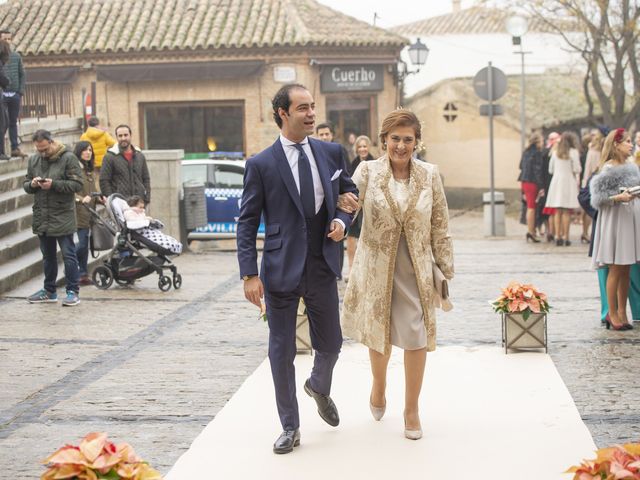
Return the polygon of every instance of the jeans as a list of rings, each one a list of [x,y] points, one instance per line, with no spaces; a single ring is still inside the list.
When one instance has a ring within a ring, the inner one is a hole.
[[[77,294],[79,291],[79,273],[75,247],[72,234],[54,237],[55,236],[39,235],[40,244],[40,248],[43,255],[44,275],[45,275],[44,288],[48,293],[56,293],[56,282],[58,271],[57,254],[56,256],[57,245],[59,245],[64,259],[64,268],[66,280],[66,290],[75,292]]]
[[[3,97],[8,111],[9,124],[8,127],[11,146],[12,151],[17,150],[19,145],[18,136],[18,129],[17,124],[21,106],[21,95],[17,93],[10,97]]]
[[[80,277],[88,275],[88,262],[89,248],[90,228],[79,228],[77,232],[78,238],[78,243],[76,246],[76,254],[79,266],[79,273]]]

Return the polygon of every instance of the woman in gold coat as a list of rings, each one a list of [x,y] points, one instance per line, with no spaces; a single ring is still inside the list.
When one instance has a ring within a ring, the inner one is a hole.
[[[452,278],[454,273],[452,244],[448,229],[448,207],[441,180],[436,166],[416,159],[413,155],[421,138],[421,126],[416,116],[408,110],[399,109],[392,112],[384,119],[380,133],[382,148],[387,152],[381,158],[360,164],[352,177],[359,190],[359,206],[363,209],[364,219],[358,246],[344,300],[342,319],[344,334],[369,347],[373,383],[370,398],[370,408],[375,420],[381,420],[386,408],[386,374],[392,345],[403,348],[406,383],[404,417],[406,438],[418,440],[422,435],[418,404],[426,362],[426,352],[435,350],[435,289],[433,283],[432,261],[436,263],[447,279]]]

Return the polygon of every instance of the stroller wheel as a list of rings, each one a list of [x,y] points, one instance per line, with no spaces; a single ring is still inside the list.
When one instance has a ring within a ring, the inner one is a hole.
[[[100,289],[108,289],[112,284],[114,280],[114,277],[111,269],[104,265],[100,265],[93,270],[92,275],[92,280],[95,286]]]
[[[168,291],[171,287],[171,278],[168,276],[164,275],[159,277],[158,286],[160,290],[164,292]]]
[[[173,283],[174,289],[180,289],[180,288],[182,284],[182,276],[179,274],[175,274],[173,277]]]

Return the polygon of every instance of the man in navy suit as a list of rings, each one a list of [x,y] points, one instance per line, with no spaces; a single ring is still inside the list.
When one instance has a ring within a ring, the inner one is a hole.
[[[246,298],[260,308],[263,295],[269,327],[269,355],[278,411],[283,431],[274,444],[273,451],[278,454],[289,453],[300,443],[299,421],[294,364],[296,352],[296,318],[299,299],[304,298],[309,319],[311,340],[315,353],[313,369],[304,386],[305,392],[315,400],[321,417],[332,426],[339,425],[339,415],[330,395],[332,373],[342,345],[336,278],[341,273],[339,266],[340,243],[352,219],[351,215],[337,209],[338,194],[350,192],[357,195],[357,189],[343,167],[340,146],[311,138],[315,125],[315,105],[312,95],[303,85],[294,84],[281,87],[272,100],[275,121],[282,133],[274,144],[246,162],[244,186],[237,231],[238,260]],[[256,240],[262,214],[266,225],[262,264],[258,276]]]

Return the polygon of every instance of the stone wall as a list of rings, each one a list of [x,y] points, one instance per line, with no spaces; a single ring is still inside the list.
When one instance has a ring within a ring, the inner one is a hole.
[[[163,232],[176,238],[180,238],[180,222],[179,199],[181,184],[181,162],[184,157],[184,150],[145,150],[143,152],[146,158],[151,178],[151,201],[148,212],[152,217],[160,219],[165,225]]]
[[[29,155],[36,151],[31,140],[33,133],[39,129],[44,129],[50,131],[54,139],[61,142],[70,147],[77,141],[82,133],[82,118],[57,117],[59,118],[27,119],[21,120],[18,127],[18,131],[21,142],[20,148],[22,152]]]
[[[144,129],[144,104],[161,103],[242,102],[244,106],[244,142],[246,155],[250,156],[259,152],[273,143],[279,132],[273,118],[271,100],[276,91],[285,84],[274,80],[274,68],[285,65],[294,68],[296,73],[295,82],[305,85],[313,95],[316,103],[317,122],[323,122],[327,117],[326,105],[328,96],[320,91],[320,66],[310,64],[309,57],[304,55],[270,58],[259,75],[232,79],[209,79],[182,81],[114,82],[96,82],[96,113],[101,121],[101,125],[112,133],[116,126],[123,123],[131,126],[133,143],[145,148]],[[371,114],[372,138],[376,144],[377,131],[383,118],[397,106],[397,87],[389,70],[384,69],[384,90],[380,92],[355,92],[360,96],[373,96]],[[73,85],[74,104],[80,113],[82,106],[81,89],[90,90],[91,82],[96,80],[95,71],[80,71]]]

